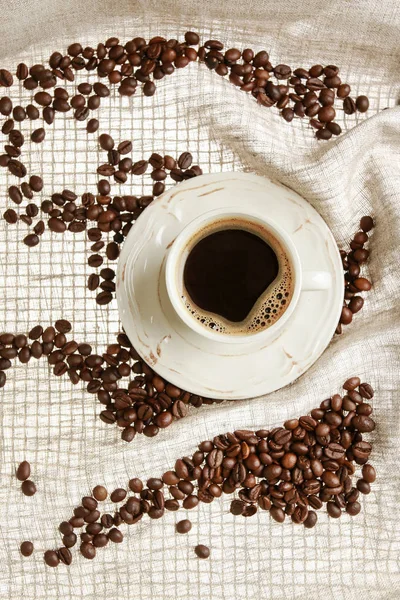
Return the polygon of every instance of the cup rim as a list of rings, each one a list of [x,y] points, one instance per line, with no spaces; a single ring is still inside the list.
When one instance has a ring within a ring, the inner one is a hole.
[[[255,212],[245,212],[235,207],[227,207],[227,208],[208,211],[192,220],[176,237],[168,253],[165,270],[165,279],[168,296],[175,311],[184,323],[193,331],[202,336],[219,343],[241,343],[262,341],[271,336],[287,322],[297,305],[301,289],[301,264],[297,250],[288,233],[279,226],[271,219],[265,217]],[[278,321],[265,330],[250,334],[225,335],[215,331],[206,329],[191,316],[185,307],[176,286],[176,271],[179,259],[187,244],[196,232],[201,228],[213,222],[219,217],[224,218],[228,217],[245,219],[249,221],[257,222],[271,231],[271,232],[283,246],[288,255],[293,267],[294,277],[294,287],[292,297],[288,307]]]

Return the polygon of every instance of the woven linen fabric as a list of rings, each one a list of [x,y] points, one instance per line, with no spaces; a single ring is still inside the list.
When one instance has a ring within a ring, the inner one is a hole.
[[[199,32],[202,39],[219,38],[229,47],[267,49],[273,62],[306,67],[316,63],[340,65],[342,80],[351,84],[354,94],[368,94],[372,106],[366,115],[337,116],[345,132],[339,138],[317,143],[307,122],[285,123],[274,108],[265,108],[202,65],[193,64],[158,83],[155,97],[145,98],[139,90],[132,99],[122,98],[115,92],[101,103],[99,133],[111,133],[116,141],[131,139],[135,161],[156,152],[176,156],[188,149],[205,172],[244,170],[276,178],[300,193],[315,207],[330,226],[339,246],[346,249],[362,215],[373,214],[376,224],[369,245],[371,256],[365,271],[374,284],[363,309],[310,370],[295,383],[264,398],[204,406],[151,439],[138,435],[130,445],[121,441],[119,429],[99,421],[100,403],[79,384],[73,387],[67,377],[55,378],[44,359],[14,366],[7,373],[7,384],[0,392],[0,565],[0,598],[18,600],[54,600],[138,598],[142,600],[244,600],[257,599],[292,600],[394,600],[400,597],[399,445],[400,140],[399,71],[400,5],[392,0],[335,0],[330,3],[314,0],[227,2],[160,0],[156,2],[49,0],[0,0],[0,67],[13,70],[21,60],[31,65],[48,58],[54,49],[63,52],[72,41],[93,46],[114,34],[125,41],[139,35],[148,38],[157,35],[182,38],[187,28]],[[174,524],[188,512],[168,513],[158,521],[143,519],[137,526],[121,526],[125,541],[99,550],[94,561],[85,560],[74,547],[72,565],[50,569],[43,564],[43,550],[60,546],[58,525],[96,484],[105,484],[109,490],[125,486],[131,477],[159,476],[180,457],[194,453],[198,442],[237,428],[256,429],[280,425],[284,420],[304,414],[341,388],[343,381],[355,373],[377,390],[373,403],[378,428],[368,437],[374,444],[371,460],[379,474],[357,517],[329,518],[325,509],[319,510],[317,526],[311,530],[290,523],[276,524],[264,510],[247,519],[229,514],[230,496],[190,511],[193,529],[185,536],[175,534]],[[54,235],[47,229],[39,246],[29,250],[22,242],[28,228],[22,223],[9,227],[0,219],[0,329],[24,333],[37,323],[48,325],[60,317],[72,321],[74,339],[89,342],[100,354],[120,329],[116,302],[100,308],[86,286],[90,245],[84,234]],[[67,187],[79,194],[96,191],[96,168],[105,158],[97,143],[97,134],[88,137],[83,123],[58,115],[43,144],[32,148],[28,135],[40,122],[24,122],[21,128],[28,141],[22,150],[28,173],[43,175],[45,184],[41,200]],[[22,496],[14,467],[28,459],[39,492],[32,498]],[[113,194],[150,192],[149,178],[137,178],[113,187]],[[16,179],[3,168],[0,172],[0,213],[11,205],[6,190]],[[20,556],[19,543],[31,538],[37,551],[28,560]],[[199,561],[192,550],[198,542],[211,547],[211,559]],[[19,85],[11,87],[12,100],[26,104],[30,95]]]

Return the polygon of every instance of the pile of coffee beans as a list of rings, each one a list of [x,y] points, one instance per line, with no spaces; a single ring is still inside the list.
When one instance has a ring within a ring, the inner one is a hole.
[[[353,319],[353,315],[359,312],[362,308],[364,304],[364,298],[358,294],[362,292],[367,292],[371,290],[372,284],[367,278],[360,276],[361,272],[361,265],[368,260],[370,253],[364,246],[368,242],[369,238],[368,233],[373,229],[374,225],[372,217],[368,216],[363,216],[360,221],[360,231],[357,232],[350,243],[350,251],[346,253],[343,249],[340,252],[345,273],[345,293],[343,307],[339,323],[336,330],[336,334],[342,334],[342,325],[349,325]]]
[[[28,335],[0,334],[0,388],[6,384],[6,371],[12,366],[11,359],[18,358],[21,363],[26,363],[32,358],[47,357],[48,362],[56,376],[68,375],[73,384],[84,382],[89,393],[96,395],[99,401],[104,407],[100,415],[101,420],[108,424],[117,424],[122,430],[121,436],[124,441],[131,442],[138,432],[152,438],[162,429],[172,424],[173,420],[187,416],[189,406],[200,407],[204,404],[221,401],[201,397],[184,391],[162,379],[139,357],[125,333],[118,334],[116,343],[109,345],[102,355],[94,353],[92,347],[86,343],[79,343],[72,339],[67,340],[67,335],[72,329],[71,322],[61,318],[52,326],[44,328],[39,325],[32,328]],[[130,381],[124,386],[120,385],[120,379],[131,377]],[[31,483],[25,482],[24,486],[27,490]]]
[[[51,125],[58,113],[65,115],[71,111],[77,121],[89,119],[91,112],[99,108],[103,99],[111,94],[110,86],[117,85],[121,96],[133,96],[139,83],[143,83],[143,94],[152,96],[156,88],[154,82],[198,59],[221,76],[229,75],[231,83],[252,94],[262,106],[277,106],[286,121],[307,116],[319,139],[327,139],[342,132],[340,126],[334,122],[336,112],[333,106],[335,99],[342,102],[345,113],[366,112],[369,104],[366,96],[360,96],[354,101],[350,96],[350,86],[341,82],[338,67],[315,65],[308,70],[301,68],[293,69],[284,63],[273,67],[266,51],[226,49],[219,40],[208,40],[201,46],[199,36],[193,32],[186,32],[184,42],[155,37],[148,41],[138,36],[122,45],[118,38],[113,37],[93,48],[74,43],[69,46],[65,55],[55,51],[50,57],[48,66],[39,64],[29,67],[21,62],[16,69],[16,79],[22,83],[25,89],[32,92],[32,101],[26,107],[15,105],[9,96],[0,97],[0,114],[6,118],[0,131],[9,138],[0,157],[0,167],[6,168],[17,178],[25,178],[28,174],[21,158],[25,137],[17,127],[25,120],[43,119],[45,125]],[[30,226],[41,208],[42,214],[48,214],[48,226],[53,231],[62,233],[67,229],[75,233],[83,231],[88,220],[97,220],[97,209],[112,204],[116,213],[125,212],[125,208],[119,209],[109,196],[110,184],[104,179],[98,182],[99,200],[89,192],[82,199],[82,204],[77,206],[75,193],[69,190],[53,195],[52,200],[44,200],[40,205],[30,202],[21,216],[11,207],[3,215],[9,224],[15,223],[20,219]],[[99,173],[121,183],[126,182],[128,173],[143,174],[147,167],[147,159],[132,164],[131,158],[120,159],[121,155],[128,154],[133,147],[130,141],[122,141],[116,149],[110,135],[104,133],[98,137],[102,148],[108,152],[108,163],[99,166]],[[175,182],[202,173],[198,167],[191,167],[190,153],[183,153],[178,161],[169,156],[163,157],[154,153],[149,161],[153,168],[153,197],[161,194],[165,188],[166,169]],[[29,180],[9,188],[10,199],[19,205],[24,197],[32,201],[34,194],[43,191],[43,179],[37,175],[30,175]],[[31,232],[24,239],[25,244],[32,247],[38,244],[46,226],[40,218]],[[96,72],[99,79],[107,80],[107,84],[101,81],[76,83],[79,70],[81,74]],[[10,88],[15,81],[9,70],[1,69],[0,86]],[[46,135],[45,127],[38,127],[31,135],[31,140],[36,143],[44,142]],[[98,119],[90,118],[87,123],[87,133],[95,133],[99,127]],[[75,95],[60,85],[63,81],[76,84]],[[138,199],[138,208],[144,208],[153,198]],[[107,290],[100,296],[100,304],[108,303],[109,295]],[[107,225],[108,215],[102,215],[102,224]],[[118,237],[120,230],[110,228]]]
[[[191,510],[201,502],[210,503],[224,494],[235,494],[230,510],[232,514],[249,518],[259,510],[268,511],[274,520],[281,523],[288,518],[295,524],[302,524],[307,528],[315,527],[318,519],[316,511],[325,506],[329,516],[336,519],[344,513],[355,517],[361,510],[359,494],[369,494],[376,477],[375,469],[369,462],[372,444],[363,437],[375,429],[370,401],[374,394],[372,387],[355,376],[343,383],[344,395],[336,394],[325,400],[309,414],[286,421],[281,427],[256,431],[238,430],[201,442],[192,456],[178,459],[172,470],[167,471],[160,477],[151,477],[145,484],[138,478],[130,479],[128,489],[119,488],[110,493],[100,484],[75,508],[71,517],[59,525],[63,546],[57,550],[48,550],[43,557],[47,565],[54,567],[61,561],[69,565],[73,560],[69,549],[79,543],[81,555],[92,560],[99,549],[111,542],[122,543],[123,535],[119,528],[124,523],[130,525],[138,522],[146,515],[153,519],[160,519],[166,511]],[[186,519],[176,524],[177,533],[188,533],[192,524]],[[198,558],[207,558],[210,553],[207,547],[200,545],[194,549]],[[115,510],[102,512],[101,503],[107,500],[116,505]],[[357,467],[361,467],[361,475],[353,480]],[[80,530],[80,540],[75,530]]]

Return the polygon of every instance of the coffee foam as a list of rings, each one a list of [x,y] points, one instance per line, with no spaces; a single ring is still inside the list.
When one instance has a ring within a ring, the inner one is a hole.
[[[224,219],[209,225],[191,239],[185,250],[185,260],[195,245],[202,239],[212,234],[225,229],[241,229],[257,235],[270,245],[277,257],[279,267],[279,271],[276,278],[259,298],[248,315],[243,321],[236,323],[231,322],[218,315],[202,310],[192,301],[184,285],[181,297],[188,311],[199,323],[215,332],[231,335],[253,334],[265,330],[270,327],[280,319],[289,305],[293,295],[294,283],[293,267],[281,244],[271,232],[257,223],[240,219]]]

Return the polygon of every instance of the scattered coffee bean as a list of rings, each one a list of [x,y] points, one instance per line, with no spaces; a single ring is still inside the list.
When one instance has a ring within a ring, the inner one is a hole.
[[[107,498],[108,494],[107,489],[103,486],[99,485],[94,488],[92,493],[94,498],[99,501],[103,501]]]
[[[194,550],[198,558],[202,559],[206,559],[209,558],[210,554],[210,550],[207,546],[200,544],[201,545],[197,545]]]
[[[31,556],[33,552],[34,548],[34,546],[32,542],[28,541],[21,542],[20,551],[22,555],[22,556],[27,557]]]
[[[185,534],[189,532],[192,527],[192,523],[187,519],[185,519],[178,522],[177,521],[176,527],[176,531],[181,534]]]
[[[21,486],[21,489],[22,493],[26,496],[32,496],[36,493],[37,489],[36,486],[33,481],[28,480],[24,480]]]
[[[45,137],[45,132],[44,128],[39,128],[33,132],[31,136],[31,140],[36,143],[42,143]]]
[[[21,462],[17,469],[16,474],[17,479],[22,482],[28,479],[29,479],[31,470],[29,462],[25,461],[24,461],[22,462]]]

